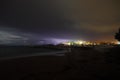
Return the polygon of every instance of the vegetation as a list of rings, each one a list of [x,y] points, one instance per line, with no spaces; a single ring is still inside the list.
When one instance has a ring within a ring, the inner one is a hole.
[[[115,38],[116,39],[119,41],[120,41],[120,28],[118,33],[116,33]]]

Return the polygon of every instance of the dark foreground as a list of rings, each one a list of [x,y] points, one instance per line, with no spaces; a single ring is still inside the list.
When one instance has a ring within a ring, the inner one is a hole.
[[[120,63],[119,56],[120,58],[119,52],[120,54],[120,48],[111,48],[106,50],[100,49],[100,50],[93,48],[85,48],[75,47],[77,48],[72,48],[72,51],[68,53],[65,53],[65,56],[57,56],[51,55],[47,56],[33,56],[21,58],[13,59],[5,59],[7,60],[1,59],[0,62],[0,80],[106,80],[113,79],[111,80],[119,79],[120,69]]]

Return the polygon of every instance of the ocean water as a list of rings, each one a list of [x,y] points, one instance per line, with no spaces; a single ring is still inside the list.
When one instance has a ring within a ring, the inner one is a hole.
[[[16,53],[11,54],[13,53],[1,53],[0,55],[0,59],[8,59],[21,58],[29,57],[36,56],[65,56],[65,53],[68,51],[62,50],[61,51],[57,51],[45,52],[41,52],[35,53],[37,52],[33,53],[27,53],[21,54],[23,53],[19,54],[21,53],[17,53],[15,54]]]
[[[56,50],[52,49],[45,49],[39,48],[37,49],[32,49],[34,50],[26,49],[22,50],[14,49],[4,49],[0,51],[0,59],[7,59],[20,58],[25,57],[38,56],[64,56],[65,54],[64,53],[68,52],[65,50],[58,50],[54,49]]]

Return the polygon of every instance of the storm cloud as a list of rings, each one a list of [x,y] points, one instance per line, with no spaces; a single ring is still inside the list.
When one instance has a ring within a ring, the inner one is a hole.
[[[39,36],[41,36],[55,38],[77,39],[94,40],[114,40],[114,35],[118,29],[120,25],[120,1],[118,0],[4,0],[1,5],[0,21],[1,25],[0,23],[1,26],[6,26],[10,28],[15,28],[22,31],[27,33],[28,32],[32,34],[37,34],[39,38]]]

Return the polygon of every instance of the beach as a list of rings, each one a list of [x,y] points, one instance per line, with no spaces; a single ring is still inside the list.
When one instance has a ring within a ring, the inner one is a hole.
[[[120,68],[119,64],[107,62],[106,54],[97,50],[96,50],[93,48],[81,48],[77,47],[79,48],[72,48],[72,52],[64,53],[65,55],[60,56],[52,55],[40,55],[24,57],[9,59],[1,59],[0,62],[0,76],[1,80],[10,80],[8,79],[17,80],[92,80],[90,79],[95,80],[112,79],[112,78],[119,77],[118,73],[120,73],[119,68],[120,70]]]

